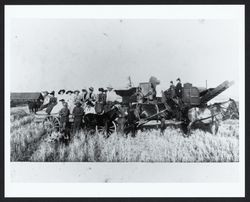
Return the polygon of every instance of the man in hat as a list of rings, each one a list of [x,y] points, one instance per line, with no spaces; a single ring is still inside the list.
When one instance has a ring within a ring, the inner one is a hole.
[[[95,88],[91,87],[90,86],[89,91],[87,95],[87,100],[92,101],[94,102],[96,99],[96,97],[94,93],[94,89]]]
[[[175,89],[176,96],[179,98],[182,98],[182,86],[180,78],[179,79],[178,77],[177,82]]]
[[[81,100],[82,104],[83,102],[84,104],[87,99],[87,95],[88,93],[86,89],[84,89],[86,88],[82,89],[82,91],[80,95]]]
[[[44,99],[43,103],[40,107],[39,110],[42,110],[48,107],[50,100],[50,96],[48,91],[44,91],[43,94]]]
[[[74,94],[73,96],[73,91],[69,90],[66,92],[67,97],[66,95],[66,99],[65,99],[68,104],[68,107],[70,111],[71,114],[74,106],[74,96],[73,98]]]
[[[110,85],[108,86],[107,87],[107,96],[106,101],[109,102],[119,102],[117,103],[121,102],[121,100],[122,98],[118,95],[116,93],[111,85]]]
[[[124,132],[126,133],[129,132],[131,132],[131,136],[134,137],[135,137],[136,131],[136,120],[138,120],[138,116],[137,118],[135,112],[134,106],[133,108],[131,101],[129,104],[129,106],[127,112],[128,113],[127,116],[127,121],[128,127],[127,125],[126,130],[129,130]]]
[[[105,103],[106,101],[106,96],[107,96],[104,89],[103,88],[99,88],[98,91],[100,92],[97,96],[97,102],[102,103],[106,104]]]
[[[176,92],[175,87],[172,80],[171,82],[170,80],[170,88],[169,89],[170,97],[173,98],[176,96]]]
[[[156,86],[160,84],[160,79],[159,81],[156,77],[152,76],[151,76],[149,80],[149,82],[151,85],[151,87],[150,85],[151,89],[148,94],[148,97],[150,101],[156,100],[157,91],[156,90]]]
[[[90,86],[88,94],[86,96],[86,104],[89,106],[93,107],[95,105],[96,97],[94,93],[94,89],[95,88],[91,87]]]
[[[46,108],[46,113],[50,115],[51,111],[52,111],[53,107],[57,105],[57,98],[55,96],[55,91],[53,91],[49,94],[51,95],[49,103],[47,109]]]
[[[106,99],[106,103],[104,107],[104,111],[106,112],[110,110],[113,105],[118,103],[121,102],[121,97],[117,95],[112,86],[110,85],[108,85],[107,88]]]
[[[63,107],[60,111],[59,113],[60,119],[60,124],[59,126],[60,132],[64,134],[63,139],[66,142],[64,143],[68,143],[68,142],[70,138],[70,134],[69,119],[70,111],[69,111],[67,102],[64,101],[63,103]]]
[[[74,104],[76,105],[73,110],[72,114],[74,121],[73,128],[73,132],[75,133],[79,131],[81,129],[82,125],[82,120],[84,115],[84,111],[82,107],[81,106],[81,102],[78,101]]]
[[[97,96],[97,101],[95,105],[95,110],[97,114],[101,114],[103,111],[104,106],[106,103],[106,94],[103,88],[99,88],[98,91],[100,92]]]
[[[80,91],[79,90],[75,90],[74,93],[74,104],[77,102],[81,102],[81,96],[79,95]]]

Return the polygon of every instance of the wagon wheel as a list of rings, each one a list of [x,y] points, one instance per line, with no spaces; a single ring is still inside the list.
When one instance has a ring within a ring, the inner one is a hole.
[[[49,116],[45,118],[43,122],[44,128],[48,129],[46,130],[50,132],[56,131],[57,132],[59,131],[59,127],[60,123],[58,118],[56,117]]]
[[[113,121],[109,123],[107,121],[104,126],[96,126],[96,128],[97,132],[98,132],[104,135],[104,137],[108,138],[112,133],[116,132],[117,127],[115,122]]]

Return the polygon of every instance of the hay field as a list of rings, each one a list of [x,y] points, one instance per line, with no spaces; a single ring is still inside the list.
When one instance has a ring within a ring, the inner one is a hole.
[[[157,130],[153,130],[145,132],[140,132],[134,137],[124,137],[119,134],[112,134],[107,140],[100,134],[90,135],[86,134],[82,131],[74,135],[68,146],[50,141],[55,137],[60,136],[60,133],[54,133],[49,136],[46,129],[40,124],[34,122],[34,116],[28,114],[21,109],[11,109],[11,116],[10,132],[11,138],[11,161],[57,162],[110,162],[239,162],[239,120],[226,120],[221,123],[219,129],[218,134],[214,135],[202,131],[198,129],[193,131],[191,136],[187,138],[183,136],[181,130],[168,128],[163,135]]]

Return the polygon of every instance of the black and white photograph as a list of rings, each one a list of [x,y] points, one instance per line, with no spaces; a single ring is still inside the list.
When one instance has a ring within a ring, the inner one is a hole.
[[[200,14],[193,18],[191,10],[187,9],[187,17],[173,17],[175,12],[169,12],[165,18],[157,14],[157,8],[147,15],[148,6],[140,17],[140,9],[129,17],[116,10],[113,18],[101,15],[111,15],[106,9],[99,13],[92,6],[89,17],[77,17],[77,13],[82,13],[80,7],[70,10],[73,17],[68,17],[69,13],[55,17],[51,15],[53,8],[48,8],[48,13],[42,8],[40,13],[44,13],[41,17],[17,16],[7,18],[6,56],[8,87],[7,92],[9,109],[8,113],[9,125],[7,140],[10,170],[9,175],[12,181],[27,182],[52,182],[56,175],[48,171],[42,176],[40,172],[45,165],[66,167],[70,177],[54,182],[132,182],[161,182],[156,170],[147,173],[143,180],[133,179],[130,174],[122,178],[118,171],[111,167],[142,165],[178,166],[175,182],[184,182],[178,173],[188,165],[206,166],[215,165],[222,168],[210,180],[224,175],[226,182],[239,182],[243,155],[241,147],[244,140],[242,121],[244,117],[244,86],[242,86],[244,74],[244,55],[243,44],[244,34],[242,26],[244,13],[243,8],[236,7],[236,12],[229,16],[232,6],[224,17],[209,17]],[[105,165],[109,167],[109,174],[116,173],[118,177],[104,176],[101,180],[97,176]],[[24,171],[29,165],[34,167],[34,178],[28,177],[30,173]],[[234,166],[234,172],[228,171],[223,172],[224,166]],[[13,13],[18,7],[8,6],[7,13]],[[75,168],[79,165],[85,167],[70,170],[71,163]],[[21,173],[30,179],[22,181]],[[132,169],[130,173],[136,172],[139,177],[138,171]],[[162,7],[158,12],[164,14]],[[174,175],[174,167],[170,174]],[[200,174],[204,180],[206,175]],[[159,181],[153,179],[154,174]],[[178,6],[175,10],[178,16]]]

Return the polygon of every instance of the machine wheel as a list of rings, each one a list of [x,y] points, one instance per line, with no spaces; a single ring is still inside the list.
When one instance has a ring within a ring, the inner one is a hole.
[[[43,122],[43,124],[46,130],[50,132],[54,132],[53,131],[57,132],[59,131],[59,127],[60,123],[58,118],[57,117],[49,116],[45,118]]]
[[[113,121],[110,123],[106,122],[104,126],[96,126],[96,130],[99,134],[100,133],[104,135],[104,137],[108,138],[112,133],[116,132],[117,127],[115,122]]]

